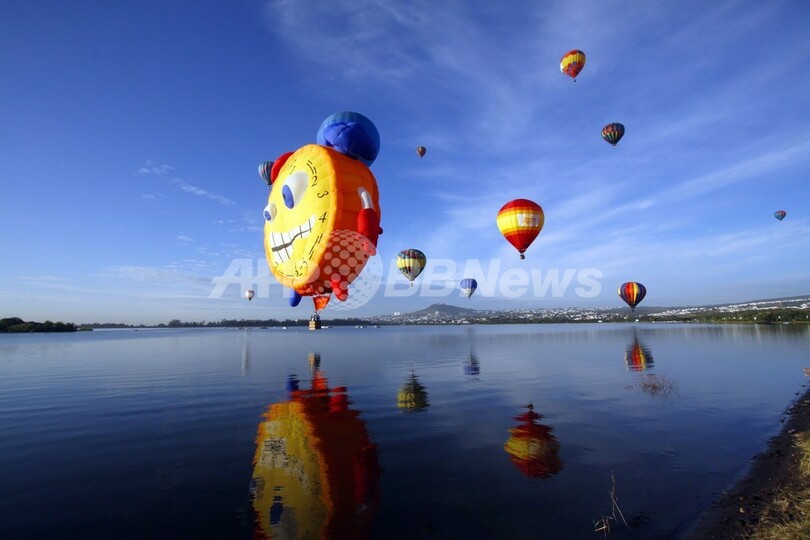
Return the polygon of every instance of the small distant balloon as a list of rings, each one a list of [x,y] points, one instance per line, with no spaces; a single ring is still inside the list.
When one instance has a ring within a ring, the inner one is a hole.
[[[258,170],[260,177],[262,178],[269,188],[272,186],[271,173],[273,165],[273,161],[264,161],[259,165]]]
[[[572,50],[563,55],[560,64],[560,69],[562,73],[569,76],[576,81],[576,78],[583,68],[585,64],[585,54],[580,50]]]
[[[601,134],[603,139],[610,144],[615,148],[617,144],[621,139],[625,132],[625,128],[623,124],[619,123],[610,123],[603,127]]]
[[[541,206],[529,199],[515,199],[504,205],[497,214],[497,225],[502,235],[518,250],[521,259],[525,259],[525,252],[539,234],[544,224],[544,214]]]
[[[420,158],[424,157],[424,156],[426,153],[426,148],[423,146],[418,146],[416,150],[416,151]]]
[[[469,298],[471,297],[477,288],[478,285],[476,280],[472,278],[465,278],[461,280],[460,285],[461,291]]]
[[[783,210],[779,210],[774,213],[774,217],[780,221],[781,221],[786,217],[787,213]]]
[[[251,301],[254,298],[255,294],[256,293],[252,290],[246,290],[244,294],[245,298],[249,300],[247,301]]]
[[[426,264],[426,257],[424,253],[416,249],[404,249],[397,256],[397,266],[401,273],[411,282],[410,284],[412,287],[414,281],[423,270]]]
[[[619,287],[618,292],[619,297],[629,305],[632,311],[634,311],[635,307],[643,300],[646,295],[646,287],[640,283],[634,282],[626,282]]]

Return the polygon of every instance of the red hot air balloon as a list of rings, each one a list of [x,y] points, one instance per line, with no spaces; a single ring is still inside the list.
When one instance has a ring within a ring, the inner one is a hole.
[[[585,63],[585,54],[580,50],[572,50],[568,52],[561,58],[560,67],[561,72],[569,76],[576,81],[576,77],[584,67]]]
[[[519,251],[521,259],[525,259],[525,252],[539,234],[544,224],[544,214],[541,206],[534,202],[527,199],[515,199],[504,205],[497,214],[497,225],[503,236]]]

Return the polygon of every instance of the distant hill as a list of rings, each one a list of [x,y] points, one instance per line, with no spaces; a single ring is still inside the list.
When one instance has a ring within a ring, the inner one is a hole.
[[[438,304],[433,304],[426,308],[418,311],[408,313],[407,315],[416,317],[421,316],[441,316],[445,317],[468,316],[473,316],[482,314],[484,311],[450,305],[449,304],[437,303]]]

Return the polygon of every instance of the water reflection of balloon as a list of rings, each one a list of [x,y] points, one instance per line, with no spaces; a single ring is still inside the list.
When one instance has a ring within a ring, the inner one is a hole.
[[[371,442],[364,422],[359,419],[359,412],[350,409],[345,387],[330,388],[319,368],[319,355],[311,355],[312,380],[310,389],[301,389],[294,376],[288,380],[289,400],[270,405],[258,427],[251,491],[256,518],[254,538],[370,538],[373,518],[379,499],[379,483],[380,469],[377,458],[377,445]]]
[[[397,267],[400,271],[409,281],[412,287],[413,281],[421,274],[426,264],[426,257],[424,253],[417,249],[406,249],[399,252],[397,256]]]
[[[415,374],[412,372],[405,383],[400,388],[397,395],[397,406],[407,412],[416,412],[425,410],[429,405],[427,393],[425,388],[419,381]]]
[[[543,227],[545,219],[542,207],[533,201],[526,199],[515,199],[505,204],[499,211],[497,217],[497,225],[501,233],[518,251],[521,259],[525,259],[525,252],[539,234]]]
[[[619,297],[627,303],[633,312],[638,303],[640,303],[646,295],[646,287],[640,283],[634,282],[626,282],[619,287],[618,292]]]
[[[562,56],[560,63],[560,69],[562,73],[571,77],[575,82],[577,76],[583,68],[585,64],[585,54],[580,50],[571,50]]]
[[[469,298],[471,297],[477,288],[478,285],[476,280],[472,278],[463,278],[460,283],[460,288],[463,293]]]
[[[471,352],[468,359],[464,363],[464,374],[472,376],[478,376],[480,373],[480,363],[476,355]]]
[[[781,221],[786,217],[787,213],[783,210],[779,210],[774,213],[774,217],[780,221]]]
[[[653,357],[649,349],[648,349],[641,344],[636,334],[634,332],[634,339],[632,345],[625,351],[625,361],[627,368],[632,371],[642,371],[653,366]]]
[[[560,444],[551,433],[552,428],[538,422],[543,417],[534,411],[533,404],[528,404],[527,411],[513,418],[521,423],[516,427],[509,430],[511,434],[504,447],[510,456],[510,460],[527,476],[538,478],[547,478],[556,474],[563,468],[563,464],[559,456]]]

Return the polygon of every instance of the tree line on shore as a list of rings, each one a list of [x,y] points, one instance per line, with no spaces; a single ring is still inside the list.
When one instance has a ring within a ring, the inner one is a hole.
[[[78,329],[76,325],[72,323],[57,322],[53,322],[49,320],[42,322],[25,321],[18,317],[0,318],[0,333],[21,333],[44,332],[73,332]]]

